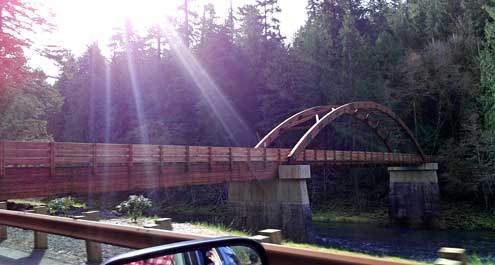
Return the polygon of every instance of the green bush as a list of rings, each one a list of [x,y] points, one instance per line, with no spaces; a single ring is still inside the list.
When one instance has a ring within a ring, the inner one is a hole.
[[[130,217],[133,221],[134,222],[136,222],[138,218],[144,216],[149,210],[152,206],[152,204],[151,200],[147,198],[142,195],[130,195],[128,199],[128,200],[122,202],[117,206],[117,210],[122,213]]]
[[[65,214],[72,207],[78,207],[78,208],[82,207],[85,208],[83,204],[77,202],[73,197],[69,196],[67,197],[57,198],[50,201],[49,201],[47,205],[51,214]]]

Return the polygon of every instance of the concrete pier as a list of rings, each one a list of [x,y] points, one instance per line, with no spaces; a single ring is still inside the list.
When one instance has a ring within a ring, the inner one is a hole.
[[[412,167],[389,167],[388,169],[390,176],[390,192],[389,196],[390,202],[389,214],[392,220],[398,223],[407,225],[413,227],[434,227],[438,226],[440,221],[439,202],[440,202],[438,180],[437,175],[438,163],[428,163]]]
[[[306,181],[311,175],[309,165],[281,165],[279,168],[279,178],[274,180],[253,181],[245,182],[233,182],[229,184],[229,195],[228,199],[230,208],[238,225],[254,230],[269,228],[280,229],[286,238],[298,241],[310,241],[313,237],[311,216],[311,212]]]

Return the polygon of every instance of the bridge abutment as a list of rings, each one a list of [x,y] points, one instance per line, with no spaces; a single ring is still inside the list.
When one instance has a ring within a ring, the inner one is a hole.
[[[233,182],[229,184],[229,195],[228,199],[234,218],[240,226],[250,229],[254,229],[277,228],[282,230],[285,237],[298,241],[311,241],[313,236],[312,228],[311,211],[306,181],[311,175],[309,165],[281,165],[278,170],[280,178],[271,180],[259,180],[244,182]]]
[[[399,167],[389,167],[388,169],[390,176],[390,195],[389,193],[390,205],[389,214],[392,220],[398,223],[414,227],[426,226],[427,227],[434,227],[439,225],[440,217],[439,206],[440,200],[437,173],[438,167],[438,163],[428,163],[417,166]]]

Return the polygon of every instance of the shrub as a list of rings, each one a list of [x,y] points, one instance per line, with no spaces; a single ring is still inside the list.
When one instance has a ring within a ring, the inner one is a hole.
[[[80,202],[79,204],[73,197],[69,196],[67,197],[57,198],[50,201],[47,205],[51,214],[57,214],[61,213],[64,214],[72,207],[76,207],[80,206]]]
[[[149,210],[152,206],[152,204],[151,200],[147,198],[142,195],[130,195],[128,199],[128,200],[122,202],[117,206],[117,210],[122,213],[130,217],[133,221],[133,222],[137,222],[137,218],[144,216]]]

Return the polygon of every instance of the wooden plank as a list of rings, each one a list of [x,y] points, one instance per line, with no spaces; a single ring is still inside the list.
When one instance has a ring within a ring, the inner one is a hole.
[[[43,156],[48,157],[50,153],[50,150],[36,149],[8,149],[4,151],[5,155],[9,156],[10,157],[26,157],[39,156]]]
[[[208,147],[208,170],[211,171],[212,169],[213,162],[211,161],[213,161],[212,158],[212,148],[210,147]]]
[[[92,166],[92,175],[95,176],[97,171],[97,144],[95,143],[93,144],[92,145],[92,156],[91,160]]]
[[[5,145],[5,149],[43,149],[48,150],[49,148],[49,142],[29,142],[11,141],[4,141]]]
[[[4,141],[0,141],[0,177],[4,177],[5,175],[5,143]]]
[[[211,147],[212,157],[212,162],[229,162],[229,148],[225,147]]]
[[[248,168],[251,169],[251,148],[247,148],[247,158]]]
[[[229,147],[229,170],[232,170],[233,166],[233,160],[232,149],[233,148]]]
[[[164,162],[163,151],[163,147],[161,144],[159,147],[159,157],[160,161],[159,159],[160,165],[160,177],[163,177],[163,172]]]
[[[263,148],[263,168],[266,168],[267,160],[267,149],[265,148]]]
[[[133,146],[134,145],[130,144],[128,146],[128,175],[130,176],[132,174],[133,160]]]
[[[58,166],[60,165],[61,166],[68,163],[86,163],[88,164],[93,163],[92,157],[87,156],[89,157],[56,157],[56,161],[55,165]]]
[[[189,171],[190,165],[190,146],[186,146],[185,161],[185,170],[188,171]]]
[[[250,161],[253,162],[260,162],[264,161],[264,152],[263,148],[249,148],[250,157]]]

